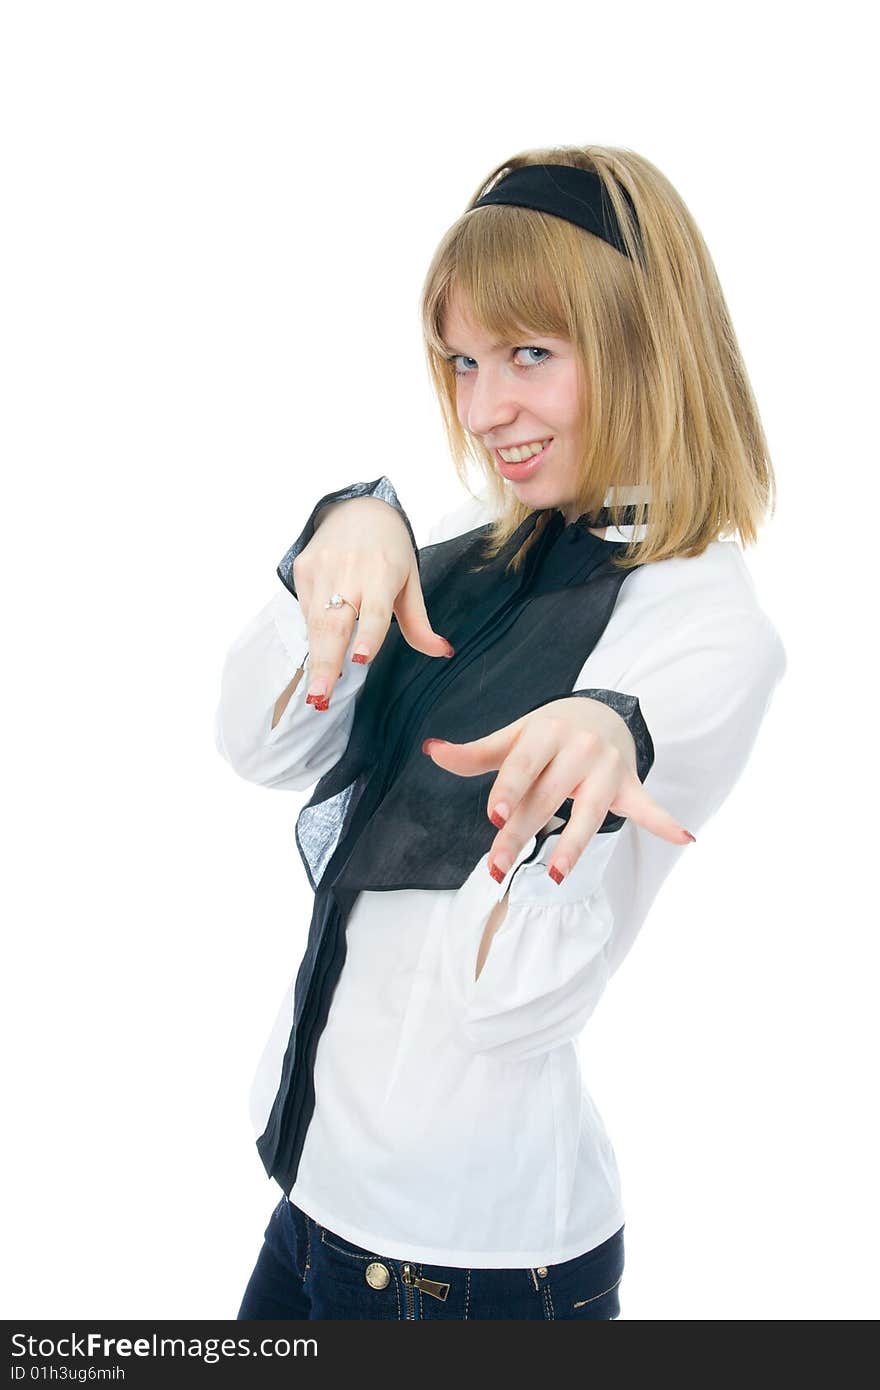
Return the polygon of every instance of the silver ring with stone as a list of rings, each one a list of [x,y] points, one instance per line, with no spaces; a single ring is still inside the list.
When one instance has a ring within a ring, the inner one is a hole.
[[[345,604],[349,604],[355,612],[357,618],[359,621],[359,611],[351,601],[346,599],[340,593],[334,593],[324,605],[325,608],[340,608]]]

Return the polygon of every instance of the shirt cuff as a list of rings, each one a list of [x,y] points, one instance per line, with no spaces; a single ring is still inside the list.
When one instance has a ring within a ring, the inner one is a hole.
[[[597,700],[611,708],[623,719],[634,741],[637,761],[636,772],[640,782],[644,782],[654,762],[655,752],[653,741],[639,704],[637,697],[606,689],[584,689],[580,688],[541,701],[526,713],[559,699],[575,697],[583,697]],[[618,831],[625,822],[626,818],[609,811],[596,833],[606,833]],[[573,806],[573,798],[568,797],[554,814],[567,823]]]
[[[421,573],[418,547],[410,520],[401,505],[396,492],[389,478],[385,475],[371,482],[357,482],[323,496],[315,506],[301,533],[285,553],[277,567],[276,573],[290,593],[297,597],[293,576],[293,562],[314,536],[316,514],[324,507],[333,502],[361,496],[375,496],[393,506],[400,514],[406,525],[414,550],[420,577]]]

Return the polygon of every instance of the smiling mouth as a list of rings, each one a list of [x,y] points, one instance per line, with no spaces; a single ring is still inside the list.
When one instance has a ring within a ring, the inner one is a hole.
[[[505,461],[502,457],[500,451],[496,448],[494,452],[498,468],[502,475],[512,481],[518,481],[526,479],[539,467],[551,449],[555,437],[551,437],[543,450],[525,459],[515,463]]]
[[[503,457],[514,453],[519,455],[526,450],[522,457],[507,457],[504,461],[510,463],[526,462],[529,458],[538,454],[552,441],[552,437],[541,437],[537,439],[519,444],[504,446],[497,446],[499,454]]]

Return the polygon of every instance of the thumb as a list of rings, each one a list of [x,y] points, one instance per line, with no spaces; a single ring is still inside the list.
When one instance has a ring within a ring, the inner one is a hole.
[[[404,586],[398,595],[393,607],[402,635],[412,648],[432,657],[451,657],[454,653],[454,646],[432,628],[428,617],[418,571],[415,565]]]
[[[423,741],[422,750],[436,764],[446,770],[462,776],[473,776],[499,769],[516,740],[516,736],[525,721],[521,718],[481,738],[461,743],[429,737]]]
[[[657,836],[672,843],[681,844],[695,842],[695,837],[681,825],[679,821],[649,794],[633,772],[625,787],[620,790],[609,808],[612,812],[633,820]]]

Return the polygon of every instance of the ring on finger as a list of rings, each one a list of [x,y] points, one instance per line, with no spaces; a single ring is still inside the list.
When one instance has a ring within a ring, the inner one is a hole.
[[[360,615],[357,607],[350,601],[337,592],[334,592],[328,601],[324,604],[324,608],[340,608],[346,604],[352,607],[358,620]]]

